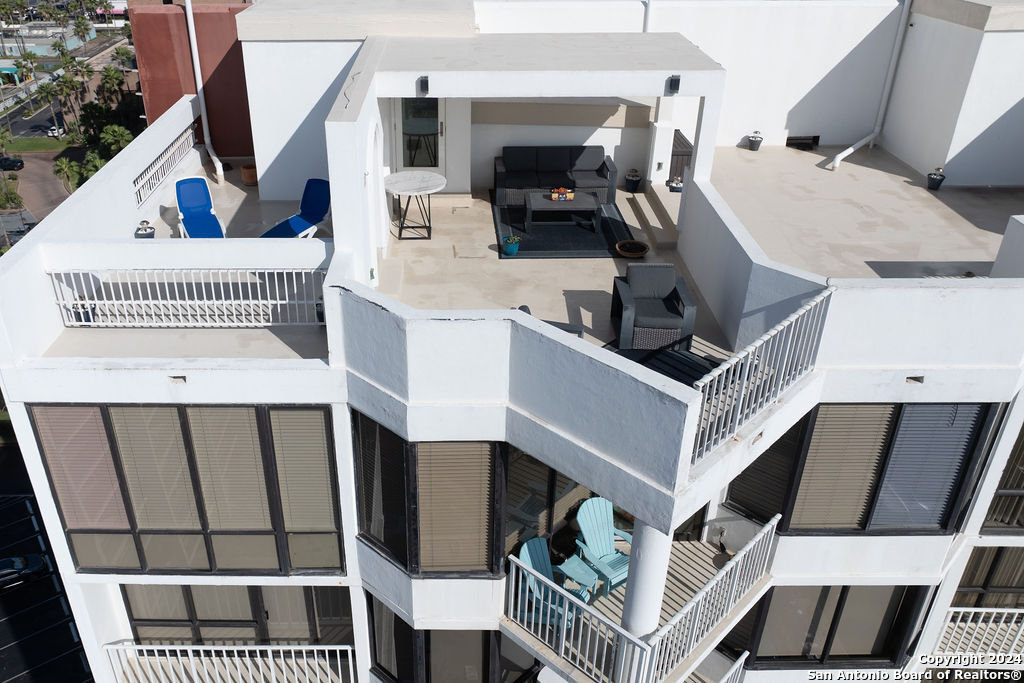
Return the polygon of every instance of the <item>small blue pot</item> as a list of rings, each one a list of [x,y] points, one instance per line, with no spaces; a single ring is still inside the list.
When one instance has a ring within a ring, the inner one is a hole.
[[[510,256],[516,255],[518,253],[520,242],[509,242],[508,239],[510,238],[505,238],[502,245],[503,251],[505,255]]]

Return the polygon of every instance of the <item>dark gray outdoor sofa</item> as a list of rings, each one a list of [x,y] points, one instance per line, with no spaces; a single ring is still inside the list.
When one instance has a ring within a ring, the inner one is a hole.
[[[547,191],[557,187],[564,187],[597,194],[600,203],[609,204],[614,203],[617,178],[617,170],[610,156],[605,155],[603,146],[505,146],[501,157],[495,157],[495,201],[498,206],[521,206],[525,204],[525,192],[530,190]]]

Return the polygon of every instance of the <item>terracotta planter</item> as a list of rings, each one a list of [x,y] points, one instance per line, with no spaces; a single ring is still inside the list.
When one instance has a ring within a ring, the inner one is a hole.
[[[242,184],[248,186],[254,186],[258,184],[257,169],[255,164],[243,164],[241,168]]]

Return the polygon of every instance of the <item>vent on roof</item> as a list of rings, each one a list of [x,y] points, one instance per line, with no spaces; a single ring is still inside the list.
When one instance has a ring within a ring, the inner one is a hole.
[[[785,146],[807,151],[812,150],[818,147],[820,136],[818,135],[814,135],[812,136],[792,136],[787,138],[786,145]]]

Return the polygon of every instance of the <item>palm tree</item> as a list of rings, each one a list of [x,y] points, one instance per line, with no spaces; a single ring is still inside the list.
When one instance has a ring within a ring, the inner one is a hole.
[[[54,162],[53,173],[62,179],[66,190],[69,194],[72,192],[71,181],[72,177],[77,176],[79,171],[78,164],[65,157],[60,157]]]
[[[85,156],[81,168],[82,175],[86,180],[90,178],[104,166],[107,161],[102,158],[98,152],[94,150],[90,150]]]
[[[121,92],[121,87],[124,83],[124,77],[121,71],[111,65],[103,66],[98,91],[100,94],[100,99],[113,105],[116,101],[118,92]]]
[[[88,62],[81,60],[74,63],[71,68],[73,74],[79,78],[81,82],[79,86],[80,90],[79,99],[79,105],[84,102],[89,93],[88,85],[95,74],[95,68]]]
[[[73,25],[72,33],[76,37],[84,44],[92,31],[92,26],[88,19],[81,15],[80,17],[76,18]]]
[[[0,155],[7,157],[6,147],[13,142],[13,135],[10,127],[0,128]],[[7,173],[0,171],[0,185],[2,185],[3,194],[6,196],[9,190],[7,182]]]
[[[114,49],[113,59],[118,65],[121,70],[126,94],[128,94],[127,73],[135,59],[134,53],[125,46],[120,46]]]
[[[61,110],[61,122],[57,119],[53,103],[54,99],[58,99],[59,104],[57,88],[52,82],[45,82],[40,84],[36,91],[36,95],[49,105],[51,114],[51,118],[58,129],[58,139],[60,136],[61,123],[63,118],[63,113]]]
[[[61,75],[56,84],[58,95],[61,98],[68,104],[76,121],[78,121],[78,114],[76,110],[72,96],[78,94],[78,84],[73,74],[68,71]]]
[[[56,57],[57,56],[59,60],[62,64],[69,56],[69,51],[66,45],[63,41],[58,40],[51,45],[51,49]]]
[[[100,139],[101,143],[107,146],[110,151],[110,156],[112,157],[129,144],[133,140],[133,135],[128,129],[118,125],[113,124],[104,127],[100,135]]]

